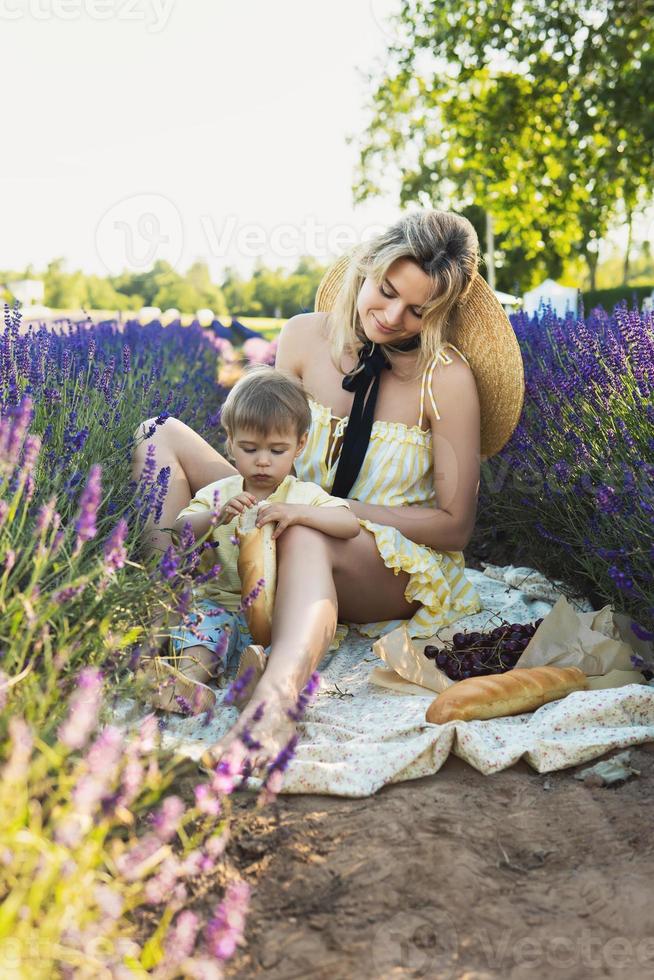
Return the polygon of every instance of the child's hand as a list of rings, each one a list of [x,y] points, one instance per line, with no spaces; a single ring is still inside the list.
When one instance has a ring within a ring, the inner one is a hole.
[[[277,526],[272,533],[273,540],[279,537],[286,528],[295,524],[301,523],[306,511],[305,506],[300,504],[278,503],[268,503],[264,501],[259,505],[259,509],[255,526],[260,527],[267,523],[273,522],[277,522]]]
[[[229,523],[237,516],[243,513],[248,507],[256,506],[257,500],[252,493],[242,492],[229,499],[220,511],[220,523],[225,524]]]

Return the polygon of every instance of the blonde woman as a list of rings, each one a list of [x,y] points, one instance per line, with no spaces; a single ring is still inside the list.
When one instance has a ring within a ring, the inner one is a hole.
[[[319,289],[315,312],[293,316],[280,331],[276,367],[301,381],[310,399],[312,421],[307,444],[295,464],[297,478],[318,483],[328,493],[347,499],[362,528],[358,537],[339,540],[298,522],[287,527],[277,540],[278,573],[271,646],[266,668],[237,724],[212,750],[217,760],[246,724],[263,747],[263,755],[273,756],[291,736],[293,724],[287,713],[334,639],[338,623],[362,624],[365,635],[378,636],[395,622],[406,620],[412,636],[430,636],[441,626],[480,610],[480,598],[465,577],[462,553],[474,529],[481,459],[499,450],[517,423],[522,403],[522,364],[513,331],[499,303],[478,274],[479,246],[473,226],[464,218],[449,212],[427,210],[411,213],[331,267]],[[170,543],[169,528],[198,488],[237,472],[227,460],[183,423],[170,417],[154,434],[157,467],[171,466],[170,486],[159,524],[149,529],[149,548],[163,549]],[[140,443],[134,458],[135,476],[143,467],[147,443]],[[261,700],[267,707],[261,720],[251,718]]]

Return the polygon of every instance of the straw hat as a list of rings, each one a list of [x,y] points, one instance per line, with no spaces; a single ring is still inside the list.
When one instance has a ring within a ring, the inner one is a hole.
[[[502,306],[492,290],[480,274],[476,273],[467,297],[450,319],[447,339],[465,356],[475,377],[480,405],[481,435],[481,457],[488,458],[498,453],[508,441],[519,421],[524,399],[524,373],[521,351],[511,324]],[[316,293],[315,312],[327,312],[332,309],[352,256],[348,253],[334,262],[326,271]]]

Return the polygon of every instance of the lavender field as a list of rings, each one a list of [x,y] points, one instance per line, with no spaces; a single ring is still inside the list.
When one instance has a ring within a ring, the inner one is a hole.
[[[0,481],[0,693],[3,772],[0,787],[0,950],[20,976],[217,977],[243,940],[250,889],[230,858],[230,841],[235,831],[231,794],[244,776],[221,764],[211,778],[160,751],[158,719],[152,714],[130,740],[107,720],[112,700],[134,690],[135,668],[158,646],[152,618],[186,611],[194,574],[216,574],[220,566],[202,561],[209,544],[184,542],[161,557],[143,558],[139,543],[147,516],[159,512],[170,474],[152,455],[140,484],[131,482],[130,456],[139,422],[154,418],[152,430],[174,415],[220,448],[219,406],[240,369],[239,360],[272,360],[275,346],[254,338],[237,351],[229,341],[196,324],[84,323],[21,329],[19,313],[6,308],[0,355]],[[527,388],[523,418],[505,450],[482,466],[478,524],[473,544],[491,557],[498,543],[547,575],[562,577],[630,616],[636,637],[654,639],[654,406],[654,318],[622,305],[610,313],[598,308],[577,320],[517,315],[512,319],[523,353]],[[274,797],[272,776],[287,764],[289,753],[271,764],[268,785],[252,806],[266,806]]]

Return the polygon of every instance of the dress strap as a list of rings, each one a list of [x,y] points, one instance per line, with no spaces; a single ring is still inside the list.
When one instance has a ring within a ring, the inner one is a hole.
[[[434,398],[432,388],[432,379],[435,368],[440,360],[445,364],[451,364],[453,359],[442,350],[432,361],[423,375],[421,388],[420,407],[420,413],[418,425],[421,429],[424,411],[424,406],[425,388],[428,387],[432,407],[436,418],[440,421],[440,416]]]

